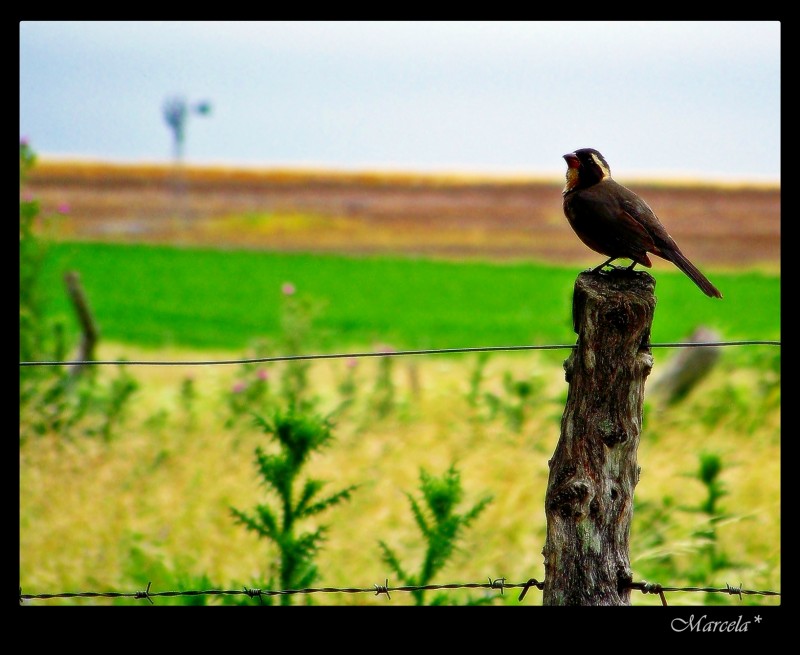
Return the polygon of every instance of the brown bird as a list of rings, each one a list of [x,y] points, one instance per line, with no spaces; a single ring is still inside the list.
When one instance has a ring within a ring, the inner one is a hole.
[[[564,155],[567,164],[566,185],[563,191],[563,208],[568,221],[579,238],[591,249],[610,258],[592,271],[596,272],[618,258],[632,259],[632,264],[627,268],[632,269],[637,263],[649,268],[652,264],[648,252],[672,262],[690,278],[707,296],[721,298],[722,294],[685,256],[647,203],[632,191],[612,179],[609,165],[600,152],[591,148],[583,148]]]

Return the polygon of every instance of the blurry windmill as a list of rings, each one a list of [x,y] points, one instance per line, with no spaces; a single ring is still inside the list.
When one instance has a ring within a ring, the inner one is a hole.
[[[173,144],[175,191],[180,204],[185,188],[182,169],[184,146],[186,135],[186,125],[189,115],[194,113],[202,116],[209,115],[211,111],[211,105],[209,101],[202,101],[189,105],[183,97],[177,96],[169,98],[164,102],[163,109],[164,118],[173,134]]]
[[[211,111],[211,104],[207,101],[201,101],[191,106],[189,106],[183,97],[173,97],[167,99],[164,104],[163,111],[165,120],[173,132],[174,156],[176,165],[180,164],[182,160],[186,131],[186,122],[190,113],[195,113],[201,115],[208,115]]]

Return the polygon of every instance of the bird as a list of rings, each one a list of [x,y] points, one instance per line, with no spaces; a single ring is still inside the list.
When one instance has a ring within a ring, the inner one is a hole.
[[[591,249],[610,258],[591,270],[596,273],[615,260],[622,258],[632,260],[628,270],[639,264],[649,269],[652,265],[648,252],[673,263],[683,272],[709,297],[722,298],[722,294],[683,253],[649,205],[639,195],[612,179],[609,164],[600,152],[592,148],[581,148],[562,156],[567,163],[566,184],[563,190],[563,211],[570,225],[582,242]]]

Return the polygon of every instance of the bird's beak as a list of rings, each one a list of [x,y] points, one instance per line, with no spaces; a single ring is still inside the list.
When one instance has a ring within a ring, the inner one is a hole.
[[[576,154],[573,152],[563,155],[563,157],[567,163],[569,168],[580,168],[580,162]]]

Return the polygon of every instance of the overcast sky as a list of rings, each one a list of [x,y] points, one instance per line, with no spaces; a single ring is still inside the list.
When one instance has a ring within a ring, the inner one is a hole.
[[[563,154],[580,147],[595,147],[606,156],[616,177],[691,176],[773,181],[780,180],[780,22],[35,22],[20,22],[20,133],[40,156],[72,156],[113,161],[170,162],[173,140],[161,110],[167,97],[183,97],[190,105],[207,99],[213,107],[210,115],[191,114],[187,124],[186,162],[351,169],[369,168],[535,174],[564,178]]]

